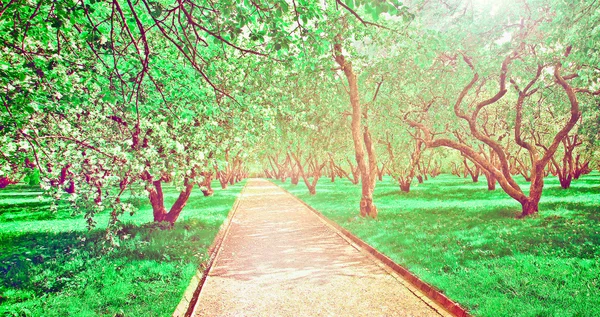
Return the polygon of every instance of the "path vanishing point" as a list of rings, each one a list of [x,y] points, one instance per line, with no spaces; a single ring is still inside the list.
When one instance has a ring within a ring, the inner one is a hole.
[[[426,297],[374,257],[362,250],[315,214],[293,196],[269,181],[258,179],[250,179],[240,195],[236,212],[202,288],[192,316],[414,316],[451,316]]]

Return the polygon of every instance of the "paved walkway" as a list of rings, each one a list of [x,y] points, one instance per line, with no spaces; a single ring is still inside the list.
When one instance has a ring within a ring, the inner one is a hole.
[[[367,254],[356,249],[333,229],[292,196],[268,181],[251,178],[241,195],[238,208],[231,225],[203,287],[195,308],[194,316],[399,316],[438,316],[447,314],[433,303],[421,299],[408,289],[404,282]]]

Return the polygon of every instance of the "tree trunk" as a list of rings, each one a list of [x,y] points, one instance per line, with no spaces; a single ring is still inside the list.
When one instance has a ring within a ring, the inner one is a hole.
[[[216,175],[220,183],[223,190],[226,189],[227,189],[228,182],[228,178],[226,173],[222,171],[218,171],[217,170]]]
[[[430,174],[431,178],[434,178],[441,174],[441,165],[437,165],[437,164],[431,169]]]
[[[330,162],[329,166],[330,172],[329,170],[330,174],[331,182],[335,182],[336,174],[335,168],[333,162]]]
[[[361,215],[373,218],[377,218],[377,209],[373,202],[373,194],[376,182],[377,171],[376,156],[370,133],[367,125],[364,128],[364,141],[368,156],[368,174],[366,175],[362,174],[362,189],[363,197],[361,200]]]
[[[583,162],[580,161],[580,155],[577,155],[575,160],[573,174],[573,178],[578,180],[581,175],[585,175],[591,173],[592,170],[589,166],[590,161],[588,160],[587,160]]]
[[[522,202],[522,213],[520,216],[521,218],[529,216],[535,214],[539,211],[539,201],[525,200],[527,201]]]
[[[268,178],[272,179],[273,178],[271,173],[268,169],[264,169],[264,173],[266,178]]]
[[[213,195],[214,191],[211,186],[213,173],[209,172],[205,172],[203,173],[204,179],[204,181],[199,184],[198,184],[205,197]]]
[[[409,179],[405,180],[399,180],[399,185],[402,192],[408,193],[410,190],[411,180]]]
[[[9,185],[13,184],[17,184],[18,182],[18,180],[13,180],[7,177],[0,177],[0,189],[2,189],[8,186]]]
[[[569,173],[564,174],[566,175],[560,175],[559,177],[559,181],[562,189],[567,189],[570,187],[572,179],[572,175]]]
[[[464,167],[465,169],[471,177],[473,182],[478,182],[478,178],[480,174],[481,170],[481,169],[478,164],[474,162],[475,166],[472,168],[469,167],[467,162],[467,158],[465,157],[463,160]]]
[[[416,177],[419,184],[422,184],[423,183],[423,179],[422,175],[417,175],[414,177]]]
[[[490,173],[485,173],[485,175],[487,182],[488,190],[495,190],[496,186],[496,180],[494,176]]]
[[[316,193],[316,184],[311,184],[307,179],[306,184],[307,188],[308,188],[310,196],[311,195],[315,195]]]
[[[405,119],[409,125],[421,129],[425,134],[425,141],[428,147],[433,148],[442,146],[456,149],[483,168],[489,173],[493,173],[503,190],[510,196],[522,204],[522,216],[524,217],[538,212],[539,203],[544,185],[544,170],[556,152],[559,145],[574,127],[581,117],[581,113],[576,95],[577,91],[562,77],[561,70],[562,65],[559,61],[554,67],[554,80],[562,87],[570,102],[570,115],[568,120],[554,136],[551,143],[541,157],[537,148],[538,140],[534,144],[522,139],[522,110],[525,99],[531,97],[538,88],[532,88],[541,76],[545,66],[539,65],[535,77],[531,80],[524,90],[520,90],[518,86],[514,85],[519,94],[515,108],[514,140],[516,144],[528,151],[531,162],[531,171],[529,175],[531,179],[529,196],[526,195],[512,176],[507,150],[503,148],[499,142],[480,132],[478,125],[477,115],[482,108],[498,101],[507,93],[506,82],[508,65],[514,58],[510,56],[505,58],[501,68],[498,92],[492,98],[481,101],[472,114],[466,114],[461,108],[462,100],[473,87],[479,79],[479,75],[475,72],[472,79],[463,89],[454,107],[455,115],[468,123],[470,134],[487,145],[497,154],[498,166],[483,156],[471,146],[448,138],[434,137],[432,131],[423,123]],[[466,63],[472,67],[471,62],[465,58]],[[571,47],[569,45],[565,57],[570,51]]]
[[[171,208],[169,212],[165,217],[163,221],[168,221],[172,225],[175,223],[184,207],[186,205],[193,188],[193,183],[188,183],[190,184],[186,184],[184,190],[180,192],[180,194],[178,198]]]
[[[452,172],[451,170],[452,175],[457,175],[455,176],[461,177],[460,166],[454,162],[452,162]]]
[[[297,155],[291,154],[292,160],[296,161],[296,165],[298,169],[299,173],[303,180],[308,190],[310,195],[316,195],[316,186],[321,175],[321,171],[327,163],[325,162],[319,165],[316,159],[309,154],[308,160],[304,166],[301,162],[301,154]],[[311,165],[311,159],[313,166],[312,174],[313,178],[311,183],[309,180],[307,174],[304,169],[306,165]]]
[[[378,179],[379,181],[383,181],[383,177],[385,172],[386,164],[388,162],[384,162],[386,163],[383,163],[381,169],[378,168],[377,175],[378,173]]]
[[[572,152],[573,148],[569,146],[567,141],[563,140],[562,144],[563,144],[565,151],[563,155],[562,160],[560,160],[561,164],[553,156],[549,165],[554,165],[557,171],[556,175],[558,178],[562,189],[567,189],[570,187],[573,176],[573,161]]]
[[[152,182],[153,186],[148,186],[147,189],[153,212],[153,217],[155,222],[161,222],[166,221],[173,225],[179,216],[185,206],[195,184],[189,183],[186,178],[184,190],[180,192],[180,195],[167,214],[164,204],[164,199],[162,187],[162,183],[160,180]]]
[[[358,166],[354,167],[356,168],[352,168],[352,174],[351,172],[352,177],[350,180],[352,184],[357,185],[360,181],[360,174],[361,176],[360,170]]]
[[[299,181],[299,176],[300,178],[299,172],[297,167],[296,169],[292,169],[291,174],[291,184],[294,185],[298,185]]]
[[[365,146],[364,141],[370,141],[370,135],[366,126],[362,132],[363,128],[361,121],[363,114],[364,116],[360,101],[357,81],[357,77],[353,70],[352,64],[348,62],[342,54],[341,36],[337,35],[334,47],[335,60],[341,68],[347,79],[349,87],[349,96],[352,109],[351,124],[351,132],[353,140],[356,161],[360,170],[362,187],[360,206],[360,215],[364,217],[368,216],[373,218],[377,218],[377,209],[373,202],[373,193],[375,185],[375,155],[372,149],[372,144],[366,144],[367,149],[369,156],[369,165],[365,160]]]
[[[146,187],[149,194],[149,198],[153,211],[153,217],[155,222],[159,222],[163,221],[166,214],[166,210],[164,206],[164,198],[162,188],[162,184],[160,180],[152,182],[153,187]]]

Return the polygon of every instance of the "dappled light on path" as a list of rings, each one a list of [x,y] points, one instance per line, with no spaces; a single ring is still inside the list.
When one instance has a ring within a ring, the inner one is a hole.
[[[195,311],[196,316],[440,316],[429,301],[421,299],[369,257],[351,245],[292,196],[276,186],[264,180],[250,180],[240,199],[240,203],[216,260],[202,289]]]

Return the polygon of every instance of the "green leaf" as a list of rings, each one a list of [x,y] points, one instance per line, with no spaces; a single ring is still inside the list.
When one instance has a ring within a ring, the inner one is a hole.
[[[354,0],[345,0],[345,4],[351,9],[354,9]]]
[[[280,1],[280,5],[281,9],[284,13],[287,13],[289,9],[289,5],[288,5],[287,1],[283,0],[285,1]]]
[[[159,18],[161,16],[162,12],[162,8],[160,6],[156,6],[158,7],[155,7],[155,10],[151,12],[151,16],[155,18]]]

